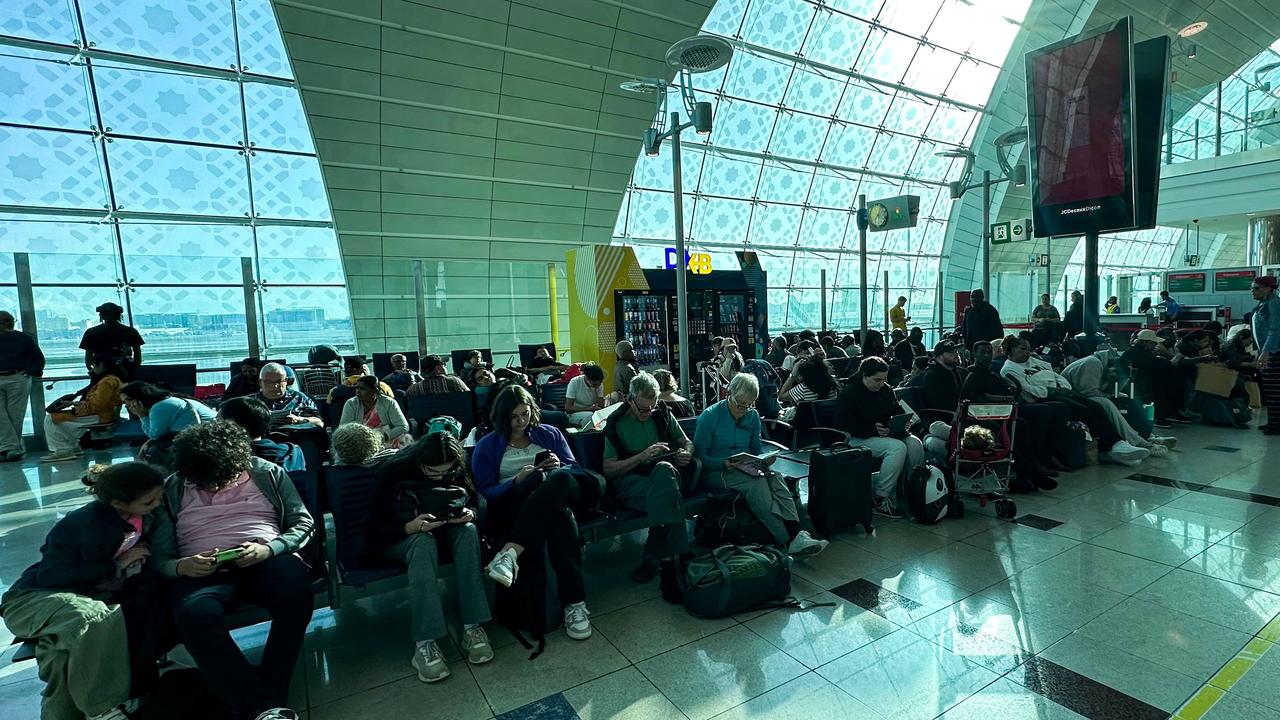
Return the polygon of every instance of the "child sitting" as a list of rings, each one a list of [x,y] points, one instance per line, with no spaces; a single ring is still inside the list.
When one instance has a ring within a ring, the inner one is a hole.
[[[15,637],[35,639],[39,675],[48,684],[43,694],[41,715],[44,720],[125,720],[124,704],[156,679],[156,661],[166,649],[162,605],[147,600],[145,567],[150,554],[147,543],[152,524],[151,514],[163,497],[164,473],[145,462],[126,462],[90,472],[86,479],[96,500],[67,514],[50,531],[41,549],[41,560],[27,569],[0,600],[0,614]]]

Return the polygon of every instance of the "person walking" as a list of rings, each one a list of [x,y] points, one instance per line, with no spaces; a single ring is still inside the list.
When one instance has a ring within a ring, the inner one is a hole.
[[[15,329],[15,317],[7,311],[0,311],[0,462],[21,461],[26,453],[22,438],[24,421],[27,415],[29,398],[32,378],[39,378],[43,374],[45,359],[35,340],[29,335]]]
[[[1259,371],[1263,401],[1267,411],[1267,424],[1260,428],[1266,435],[1280,435],[1280,301],[1276,296],[1277,278],[1269,274],[1255,278],[1252,288],[1253,298],[1259,302],[1252,314],[1253,333],[1258,351],[1257,367]]]

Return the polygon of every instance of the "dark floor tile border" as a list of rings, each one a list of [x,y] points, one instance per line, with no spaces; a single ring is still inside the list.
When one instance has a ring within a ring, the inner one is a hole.
[[[1212,451],[1227,453],[1233,453],[1240,452],[1241,448],[1237,447],[1221,445],[1213,445],[1207,446],[1204,449]]]
[[[1028,514],[1015,518],[1012,522],[1045,531],[1055,528],[1064,524],[1064,522],[1033,514]]]
[[[1018,682],[1034,692],[1087,718],[1113,720],[1165,720],[1169,713],[1090,678],[1038,656],[1033,656],[1024,664],[1012,672],[1010,676],[1021,674],[1021,678]]]
[[[495,720],[580,720],[580,717],[561,692],[552,695],[503,713],[496,716]]]
[[[886,611],[890,609],[901,608],[912,611],[923,607],[920,603],[892,591],[886,589],[869,580],[860,578],[831,589],[830,592],[856,605],[887,619]]]
[[[1190,481],[1182,481],[1141,473],[1135,473],[1125,478],[1141,482],[1207,494],[1277,507],[1280,507],[1280,498],[1227,488],[1221,488]]]

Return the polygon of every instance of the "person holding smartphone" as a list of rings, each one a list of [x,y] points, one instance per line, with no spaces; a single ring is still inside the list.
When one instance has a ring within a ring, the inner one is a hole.
[[[872,510],[878,515],[890,518],[902,518],[906,514],[896,506],[893,498],[900,482],[906,479],[913,468],[925,461],[924,447],[919,439],[909,434],[901,438],[890,437],[891,419],[906,412],[896,398],[892,387],[888,384],[889,366],[882,358],[871,356],[863,359],[859,366],[857,376],[845,385],[836,402],[837,428],[850,434],[852,445],[866,448],[882,461],[874,492]]]
[[[288,691],[313,606],[310,573],[297,553],[314,534],[314,522],[287,473],[279,466],[253,456],[248,432],[230,421],[217,420],[187,428],[176,436],[172,447],[175,473],[167,480],[163,505],[157,512],[151,547],[152,562],[163,576],[175,579],[171,589],[178,635],[203,673],[212,692],[233,710],[234,719],[262,720],[286,716]],[[223,623],[227,609],[241,600],[265,607],[272,618],[261,667],[252,665],[237,646]]]
[[[601,488],[586,475],[573,472],[577,462],[564,437],[556,427],[541,423],[538,406],[526,389],[513,383],[502,390],[493,401],[491,417],[494,430],[479,441],[472,452],[472,469],[477,489],[487,501],[486,534],[508,540],[487,567],[489,577],[506,588],[519,580],[519,559],[526,551],[544,549],[556,574],[566,633],[571,639],[584,640],[592,635],[582,568],[581,543],[573,511],[595,507],[601,496]]]
[[[651,523],[640,564],[631,575],[636,583],[646,583],[655,578],[663,565],[688,549],[689,540],[682,490],[697,481],[698,465],[693,457],[691,443],[666,405],[658,399],[659,387],[653,375],[640,371],[631,379],[625,404],[610,415],[604,428],[605,440],[603,470],[620,503],[629,508],[645,512]]]
[[[411,663],[421,682],[438,682],[451,674],[437,640],[447,636],[441,588],[438,582],[439,545],[447,544],[451,554],[462,624],[462,648],[469,663],[479,665],[494,659],[493,648],[481,624],[492,619],[482,578],[480,535],[476,526],[480,510],[477,494],[465,461],[465,453],[457,437],[446,429],[429,433],[382,465],[377,474],[377,487],[371,508],[370,534],[377,553],[407,567],[412,620],[411,633],[416,646]],[[443,504],[436,499],[461,489],[466,504]]]

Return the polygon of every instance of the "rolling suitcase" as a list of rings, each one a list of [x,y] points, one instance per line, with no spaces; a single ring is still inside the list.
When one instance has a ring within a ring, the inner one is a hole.
[[[879,463],[866,448],[837,445],[830,449],[814,450],[810,456],[808,487],[808,514],[817,534],[828,539],[841,528],[860,524],[868,535],[872,530],[873,473],[878,469]]]

